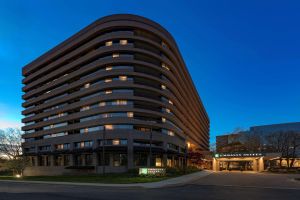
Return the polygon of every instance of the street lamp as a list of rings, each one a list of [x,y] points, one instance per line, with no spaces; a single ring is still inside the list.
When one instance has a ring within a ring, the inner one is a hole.
[[[103,130],[103,134],[102,149],[102,158],[101,160],[102,164],[102,168],[103,172],[102,170],[103,175],[105,175],[105,145],[106,131],[106,127],[104,124]]]

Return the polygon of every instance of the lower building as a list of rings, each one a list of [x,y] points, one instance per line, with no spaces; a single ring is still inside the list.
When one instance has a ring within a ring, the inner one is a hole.
[[[230,170],[262,171],[277,168],[300,168],[300,123],[286,123],[284,124],[280,124],[260,126],[251,127],[249,131],[242,131],[232,134],[218,136],[216,137],[217,151],[214,156],[213,161],[213,168],[215,171]]]

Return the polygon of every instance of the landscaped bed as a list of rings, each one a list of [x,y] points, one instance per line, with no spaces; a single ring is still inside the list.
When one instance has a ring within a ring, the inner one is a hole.
[[[181,170],[173,169],[174,168],[170,169],[167,169],[167,173],[166,176],[139,176],[137,172],[131,173],[114,174],[98,175],[72,175],[50,176],[27,176],[19,177],[19,178],[15,176],[0,176],[0,180],[6,180],[27,181],[39,181],[62,182],[67,182],[90,183],[96,183],[119,184],[142,183],[156,182],[164,180],[182,175],[191,173],[199,171],[198,169],[193,169],[189,168],[185,173]]]

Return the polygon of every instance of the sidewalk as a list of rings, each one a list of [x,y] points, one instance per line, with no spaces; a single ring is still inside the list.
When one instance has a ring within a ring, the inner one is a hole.
[[[86,186],[90,186],[111,187],[122,187],[124,188],[129,187],[134,188],[132,187],[152,188],[157,188],[168,187],[187,184],[187,183],[195,181],[201,178],[209,175],[214,172],[210,171],[201,171],[199,172],[198,172],[186,175],[157,182],[148,183],[144,183],[124,184],[113,184],[93,183],[82,183],[70,182],[66,182],[38,181],[25,181],[5,180],[0,180],[0,182],[7,182],[24,183],[45,184],[66,185]]]

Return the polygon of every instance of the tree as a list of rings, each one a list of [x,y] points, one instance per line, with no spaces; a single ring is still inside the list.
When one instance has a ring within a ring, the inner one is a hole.
[[[267,136],[266,139],[268,141],[269,147],[269,151],[281,153],[280,163],[280,167],[282,167],[282,160],[286,158],[287,163],[287,167],[289,168],[293,167],[294,163],[295,160],[297,156],[297,152],[300,147],[300,132],[291,131],[285,132],[279,131],[281,132],[275,132]]]
[[[13,173],[22,175],[24,170],[28,163],[27,159],[22,155],[22,133],[20,129],[9,128],[9,129],[4,130],[0,130],[0,157],[6,160],[5,166],[9,169],[13,171]]]

